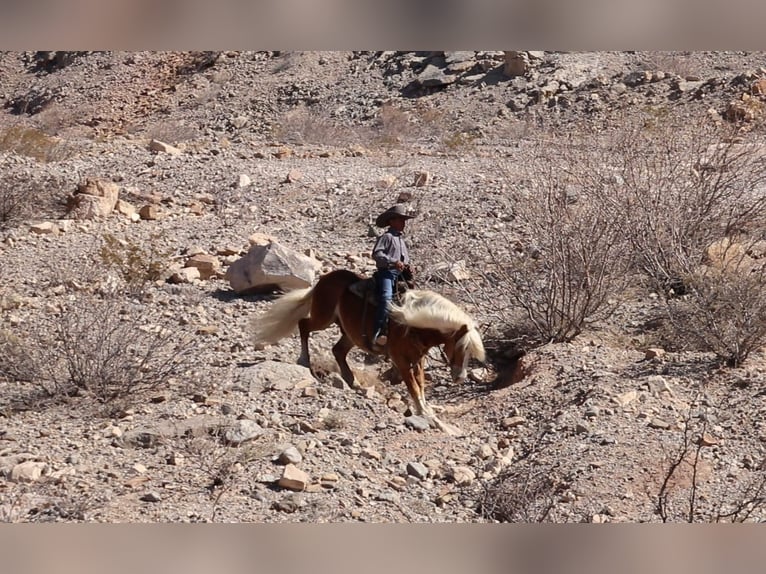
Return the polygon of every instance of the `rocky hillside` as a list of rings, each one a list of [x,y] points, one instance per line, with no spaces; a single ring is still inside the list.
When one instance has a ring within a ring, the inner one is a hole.
[[[708,354],[651,347],[647,323],[658,304],[656,296],[634,285],[618,315],[566,342],[525,347],[509,336],[506,289],[497,281],[492,256],[524,241],[507,191],[530,156],[532,138],[614,130],[638,114],[690,123],[745,122],[744,136],[761,146],[760,118],[766,86],[763,52],[518,52],[139,52],[7,52],[0,54],[0,160],[2,164],[0,259],[0,521],[191,522],[479,522],[504,521],[604,522],[675,521],[708,519],[763,519],[763,357],[758,353],[738,369],[718,369]],[[350,389],[338,378],[330,349],[339,335],[334,328],[311,336],[315,375],[293,364],[300,350],[297,336],[259,351],[248,342],[249,322],[270,307],[273,295],[236,293],[225,271],[265,237],[318,261],[320,272],[343,268],[369,274],[374,216],[399,200],[419,213],[407,229],[420,285],[449,296],[480,324],[490,360],[472,365],[470,381],[456,388],[438,352],[429,355],[427,396],[463,434],[450,437],[409,416],[407,389],[391,380],[388,362],[354,350],[351,357],[360,388]],[[77,375],[100,384],[70,385]]]

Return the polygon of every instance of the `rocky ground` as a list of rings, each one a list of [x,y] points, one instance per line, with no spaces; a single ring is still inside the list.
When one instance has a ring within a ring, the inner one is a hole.
[[[119,522],[488,522],[492,521],[619,522],[655,521],[688,519],[692,493],[696,521],[752,509],[751,519],[762,520],[763,356],[755,356],[741,369],[719,369],[702,353],[647,352],[652,334],[642,331],[657,302],[638,288],[609,324],[597,325],[571,342],[526,349],[519,376],[508,380],[516,349],[505,336],[503,286],[491,281],[491,253],[517,238],[506,189],[528,153],[527,137],[548,130],[606,129],[630,114],[653,109],[696,122],[742,119],[759,107],[764,53],[525,52],[523,74],[506,76],[503,52],[369,53],[0,53],[0,147],[6,186],[30,181],[35,209],[3,227],[0,237],[0,334],[23,341],[32,362],[52,356],[38,342],[62,345],[61,324],[86,337],[113,323],[127,333],[161,333],[162,349],[191,351],[181,370],[118,399],[99,402],[92,393],[45,392],[37,377],[0,376],[0,520]],[[387,362],[354,351],[352,357],[360,388],[350,390],[338,379],[329,350],[338,334],[332,329],[311,337],[317,376],[293,364],[299,349],[295,336],[259,352],[248,341],[248,322],[269,307],[271,295],[236,295],[222,273],[246,252],[253,233],[268,234],[290,249],[316,257],[325,271],[343,267],[367,274],[374,216],[400,199],[420,214],[407,228],[421,285],[444,293],[464,307],[481,326],[490,358],[486,365],[472,364],[471,381],[455,388],[437,352],[428,358],[429,401],[445,407],[443,418],[462,429],[461,438],[412,427],[404,385],[389,382]],[[129,252],[176,269],[194,253],[213,255],[222,272],[191,281],[167,281],[168,274],[113,299],[99,298],[119,277]],[[140,217],[118,212],[91,220],[73,219],[63,211],[65,198],[89,177],[117,183],[121,199],[142,210]],[[163,151],[149,145],[152,138],[174,146]],[[118,239],[110,254],[102,249],[109,236]],[[449,274],[461,260],[464,280]],[[100,320],[78,332],[89,316]]]

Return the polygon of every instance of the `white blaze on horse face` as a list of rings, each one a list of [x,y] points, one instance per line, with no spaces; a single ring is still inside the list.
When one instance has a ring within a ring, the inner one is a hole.
[[[467,376],[467,370],[468,358],[467,354],[461,353],[456,349],[453,350],[453,355],[450,359],[451,365],[451,372],[453,383],[460,383],[464,382]],[[462,364],[456,364],[454,360],[459,357],[455,355],[462,355]]]

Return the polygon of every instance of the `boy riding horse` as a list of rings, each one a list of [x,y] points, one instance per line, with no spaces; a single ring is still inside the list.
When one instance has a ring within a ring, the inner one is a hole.
[[[414,215],[408,214],[403,205],[397,204],[380,214],[375,222],[378,227],[389,227],[386,231],[378,237],[372,251],[372,257],[375,261],[377,266],[376,279],[376,292],[378,303],[375,319],[374,327],[373,346],[380,348],[385,347],[388,341],[386,331],[390,303],[394,295],[397,281],[404,274],[409,274],[409,254],[403,235],[407,219],[414,219]]]

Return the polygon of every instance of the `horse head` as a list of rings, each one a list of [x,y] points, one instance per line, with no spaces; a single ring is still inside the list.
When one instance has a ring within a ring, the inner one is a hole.
[[[485,352],[481,338],[471,317],[455,304],[437,293],[426,290],[411,290],[404,292],[401,303],[391,305],[391,318],[409,327],[429,329],[439,333],[433,344],[442,345],[450,366],[453,382],[463,382],[467,375],[467,364],[472,357],[484,362]]]
[[[485,351],[479,334],[475,327],[464,324],[455,332],[448,336],[444,344],[444,352],[447,358],[450,368],[452,379],[454,383],[460,383],[464,382],[467,376],[467,369],[468,363],[471,358],[475,358],[480,361],[485,361]]]

